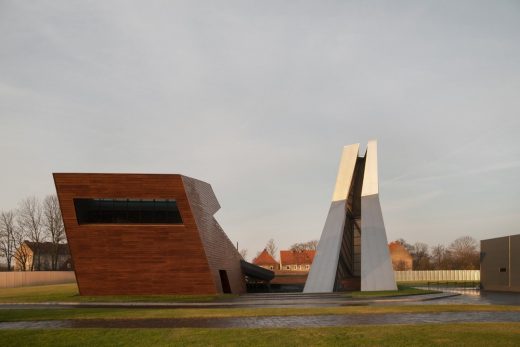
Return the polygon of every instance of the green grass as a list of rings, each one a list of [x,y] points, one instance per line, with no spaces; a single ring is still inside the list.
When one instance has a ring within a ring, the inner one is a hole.
[[[462,324],[389,325],[381,326],[362,326],[319,328],[240,329],[68,329],[46,330],[0,330],[0,340],[3,346],[94,346],[98,347],[109,346],[267,346],[340,346],[348,345],[379,346],[442,346],[451,345],[486,346],[520,346],[520,323],[466,323]]]
[[[226,298],[234,297],[235,295],[225,294],[227,295],[148,295],[130,296],[126,295],[116,296],[80,296],[78,290],[77,286],[74,282],[73,284],[65,284],[27,287],[10,288],[0,289],[0,303],[27,303],[50,302],[206,302],[217,301]]]
[[[402,296],[413,295],[432,294],[439,293],[439,291],[431,290],[426,290],[409,287],[410,286],[399,285],[397,291],[374,291],[362,292],[360,291],[347,293],[346,296],[354,298],[365,298],[386,297]]]
[[[435,286],[437,284],[444,286],[444,285],[453,286],[464,286],[464,284],[469,285],[475,285],[480,284],[480,281],[466,281],[454,280],[452,281],[425,281],[403,282],[397,282],[398,287],[399,286],[405,286],[409,287],[416,286],[423,286],[421,287],[428,286],[429,283],[431,286]]]
[[[211,318],[234,317],[276,316],[303,315],[327,315],[360,314],[409,313],[463,312],[477,311],[481,312],[488,311],[505,311],[520,312],[520,306],[484,305],[410,305],[406,306],[397,305],[393,306],[354,306],[332,307],[300,308],[229,308],[189,309],[107,308],[80,308],[38,309],[0,309],[0,321],[58,320],[65,319],[139,319],[162,318]]]
[[[216,301],[237,296],[228,294],[224,295],[148,295],[130,296],[126,295],[116,296],[80,296],[76,283],[70,284],[48,285],[42,286],[24,287],[0,289],[0,303],[27,303],[50,302],[156,302],[209,302]],[[423,290],[400,285],[398,291],[362,292],[352,292],[344,294],[346,297],[363,299],[364,298],[399,296],[438,293],[437,291],[429,290]]]

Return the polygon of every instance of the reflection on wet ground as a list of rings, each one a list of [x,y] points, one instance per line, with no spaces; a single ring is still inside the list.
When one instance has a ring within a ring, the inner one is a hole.
[[[457,296],[430,301],[412,303],[415,304],[471,304],[480,305],[484,304],[503,305],[520,305],[520,293],[492,292],[481,291],[475,288],[446,288],[437,288],[446,293],[462,294]],[[426,287],[417,287],[421,289],[429,289]],[[434,288],[430,287],[430,289],[438,289]]]
[[[311,294],[299,293],[268,293],[266,294],[247,294],[239,297],[217,302],[191,303],[141,303],[137,302],[127,303],[47,303],[21,304],[0,304],[0,309],[13,309],[36,308],[54,309],[59,308],[239,308],[281,308],[292,307],[296,308],[317,307],[350,306],[368,305],[382,301],[386,303],[403,303],[436,299],[457,295],[452,293],[445,293],[407,296],[379,298],[350,298],[344,293],[315,293]]]
[[[24,304],[0,304],[0,309],[31,309],[40,308],[51,309],[74,308],[195,308],[278,308],[292,307],[296,308],[317,307],[350,306],[381,305],[413,305],[474,304],[520,305],[520,294],[493,292],[482,292],[474,288],[436,288],[430,287],[430,289],[436,289],[444,292],[439,294],[414,295],[397,297],[375,298],[350,298],[343,293],[323,293],[315,294],[293,293],[285,293],[249,294],[219,302],[201,303],[74,303],[46,303]]]
[[[415,324],[438,323],[485,322],[520,322],[520,312],[443,312],[439,313],[413,313],[391,314],[360,314],[336,315],[288,316],[247,317],[213,318],[150,319],[117,319],[109,320],[95,319],[73,320],[39,321],[13,322],[6,322],[0,323],[0,329],[42,329],[65,328],[272,328],[317,327],[389,324]]]
[[[316,327],[362,325],[371,324],[407,324],[473,322],[520,322],[520,312],[440,312],[434,313],[359,314],[331,315],[289,316],[247,317],[203,318],[155,319],[110,319],[58,320],[14,322],[0,322],[0,329],[44,329],[67,328],[252,328]],[[353,300],[340,293],[322,294],[303,294],[299,293],[283,294],[246,295],[215,305],[205,303],[177,304],[144,303],[79,305],[75,304],[38,304],[30,305],[0,304],[1,309],[38,308],[111,307],[174,308],[181,307],[185,308],[248,307],[307,307],[373,305],[433,305],[478,304],[520,305],[520,294],[491,292],[482,292],[475,288],[451,288],[435,288],[445,292],[441,294],[419,295],[396,298],[381,298]]]

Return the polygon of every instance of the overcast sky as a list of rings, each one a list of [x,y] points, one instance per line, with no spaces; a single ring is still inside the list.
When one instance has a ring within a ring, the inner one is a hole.
[[[51,172],[111,172],[182,173],[211,183],[222,207],[216,217],[231,239],[254,255],[272,237],[282,249],[296,242],[319,238],[328,211],[342,146],[378,139],[380,195],[389,241],[402,237],[410,242],[448,243],[458,236],[470,235],[478,239],[520,233],[520,7],[519,1],[150,1],[0,1],[0,210],[15,208],[19,200],[30,195],[44,196],[54,192]]]

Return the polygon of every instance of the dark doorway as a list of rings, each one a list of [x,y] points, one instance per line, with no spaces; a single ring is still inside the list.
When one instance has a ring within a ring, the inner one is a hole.
[[[224,294],[230,294],[231,292],[229,281],[226,270],[219,270],[219,273],[221,281],[222,289]]]

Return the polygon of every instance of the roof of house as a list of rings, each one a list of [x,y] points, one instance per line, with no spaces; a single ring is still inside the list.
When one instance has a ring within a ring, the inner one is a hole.
[[[311,264],[314,258],[316,251],[314,250],[292,251],[290,250],[283,250],[279,252],[282,265],[293,264]]]
[[[278,263],[267,251],[265,248],[253,261],[253,264],[258,265],[277,265]]]
[[[41,255],[42,254],[51,253],[55,250],[54,246],[56,245],[51,242],[43,242],[37,243],[39,242],[24,241],[24,245],[25,244],[35,253],[38,249]],[[58,244],[58,254],[63,255],[69,255],[69,249],[68,244],[64,243],[66,244]]]

